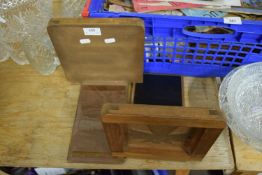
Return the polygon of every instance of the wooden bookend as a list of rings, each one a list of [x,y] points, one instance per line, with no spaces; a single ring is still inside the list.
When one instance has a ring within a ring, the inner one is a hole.
[[[102,86],[88,85],[82,85],[80,93],[77,112],[72,135],[71,142],[68,155],[68,162],[81,163],[119,163],[123,162],[123,158],[113,157],[107,142],[101,120],[101,111],[104,103],[129,103],[129,97],[128,93],[129,91],[128,86],[112,86],[106,85]]]
[[[222,116],[218,108],[202,107],[191,107],[187,105],[188,101],[183,102],[184,106],[165,106],[157,105],[135,104],[104,104],[102,115],[102,120],[106,136],[113,156],[124,157],[129,157],[149,159],[174,160],[178,161],[201,160],[205,156],[220,134],[226,126]],[[183,86],[183,92],[184,100],[186,99],[188,94]],[[197,95],[202,95],[201,90],[195,92],[201,92]],[[192,90],[191,93],[195,90]]]
[[[120,163],[124,159],[117,157],[112,157],[103,129],[101,119],[101,114],[102,106],[106,103],[130,103],[129,84],[143,82],[144,32],[144,23],[142,19],[122,18],[75,18],[67,19],[63,18],[59,19],[51,19],[48,26],[48,32],[60,60],[65,73],[66,78],[70,81],[82,84],[76,115],[68,157],[69,161],[75,163]]]
[[[144,32],[144,24],[143,20],[134,18],[77,18],[67,19],[64,18],[60,19],[52,19],[49,23],[48,28],[48,32],[65,72],[66,78],[72,82],[77,82],[83,84],[93,84],[97,82],[101,84],[108,84],[108,82],[123,82],[134,83],[143,82]]]

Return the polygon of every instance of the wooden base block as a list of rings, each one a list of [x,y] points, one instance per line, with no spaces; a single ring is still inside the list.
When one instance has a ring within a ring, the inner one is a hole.
[[[181,85],[181,77],[148,75],[144,77],[145,82],[136,86],[135,97],[134,101],[141,104],[104,104],[103,111],[102,121],[110,148],[114,156],[123,157],[164,160],[183,161],[202,160],[226,126],[221,113],[217,107],[190,107],[185,105],[184,100],[185,92],[183,85]],[[181,104],[181,106],[173,106],[176,104]],[[217,88],[213,90],[217,93]],[[180,89],[180,92],[175,91]],[[178,88],[175,86],[182,86]]]
[[[128,103],[128,87],[124,86],[86,86],[81,86],[81,89],[76,117],[73,130],[70,147],[68,155],[68,161],[74,163],[120,163],[124,160],[121,158],[112,157],[105,135],[103,127],[100,118],[101,114],[101,110],[104,103],[114,102],[119,103]]]

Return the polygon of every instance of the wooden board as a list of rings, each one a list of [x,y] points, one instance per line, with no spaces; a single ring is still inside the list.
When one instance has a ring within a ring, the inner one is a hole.
[[[199,78],[187,77],[183,79],[183,106],[188,107],[201,107],[215,109],[219,107],[218,102],[218,90],[217,83],[215,78],[210,78],[204,79],[206,78]]]
[[[68,157],[69,162],[76,163],[120,163],[124,161],[123,159],[117,158],[112,157],[104,132],[104,130],[100,119],[102,106],[106,103],[112,102],[121,103],[128,103],[128,86],[122,86],[102,85],[98,86],[92,85],[82,85],[81,87],[76,116],[71,141]]]
[[[141,19],[131,18],[75,18],[73,19],[54,19],[49,22],[48,28],[48,32],[64,69],[67,77],[70,81],[74,82],[94,84],[98,82],[114,82],[118,81],[123,82],[143,82],[144,34],[144,23]]]
[[[207,108],[178,107],[150,105],[124,104],[108,104],[104,106],[102,119],[109,144],[114,155],[122,157],[128,157],[151,158],[163,160],[177,160],[181,161],[192,160],[201,160],[206,154],[226,126],[221,114],[220,116],[218,112],[210,112],[211,110]],[[133,125],[131,130],[129,125]],[[133,129],[135,125],[137,129]],[[126,125],[129,126],[127,129]]]
[[[206,154],[226,126],[225,122],[220,111],[217,106],[212,108],[194,107],[188,107],[182,106],[184,97],[182,92],[181,77],[176,76],[144,75],[144,83],[136,83],[134,99],[135,104],[106,104],[103,108],[103,115],[102,120],[106,135],[113,155],[121,157],[126,157],[143,158],[165,160],[177,160],[181,161],[194,160],[201,160]],[[214,90],[217,96],[217,91],[215,88]],[[210,88],[208,86],[204,88]]]
[[[11,61],[0,63],[0,155],[0,166],[37,167],[57,167],[72,168],[95,169],[169,169],[190,169],[194,170],[215,169],[234,169],[234,163],[227,130],[224,131],[202,161],[189,161],[185,162],[171,161],[147,160],[129,159],[123,164],[118,165],[67,163],[67,157],[79,94],[80,86],[67,81],[61,68],[60,68],[51,76],[41,76],[28,65],[24,66],[19,66]],[[217,97],[213,93],[212,86],[215,80],[211,79],[185,78],[184,81],[186,88],[184,92],[186,97],[190,92],[192,98],[186,98],[185,103],[189,106],[200,106],[208,104],[212,106]],[[207,95],[199,96],[199,93]],[[209,88],[204,88],[207,84]]]
[[[232,135],[233,147],[236,163],[236,167],[237,171],[243,171],[241,172],[249,171],[253,171],[262,172],[262,153],[258,151],[257,151],[245,143],[237,136],[233,134]]]
[[[167,125],[187,127],[204,128],[217,128],[222,129],[226,127],[224,120],[219,112],[219,111],[207,108],[182,107],[170,106],[147,105],[129,104],[107,104],[104,106],[103,113],[104,113],[103,122],[107,123],[128,124],[134,124],[157,125]]]

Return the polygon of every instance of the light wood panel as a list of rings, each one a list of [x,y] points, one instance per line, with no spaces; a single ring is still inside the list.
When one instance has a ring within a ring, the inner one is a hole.
[[[235,153],[236,165],[237,172],[238,171],[253,171],[262,172],[262,153],[256,150],[245,143],[237,136],[233,134],[232,136],[234,153]]]
[[[112,82],[112,84],[116,82],[143,82],[143,74],[144,38],[144,24],[143,20],[134,18],[111,18],[107,19],[103,18],[55,18],[50,20],[47,28],[50,37],[62,66],[65,71],[66,76],[70,81],[85,84],[96,84],[97,82],[108,83]],[[84,32],[83,29],[87,30],[91,28],[92,29],[96,28],[98,30],[95,35],[92,33]],[[91,41],[88,43],[80,43],[84,39]],[[107,39],[115,41],[111,43],[105,42]]]
[[[154,103],[154,98],[161,96],[160,99],[165,99],[162,91],[166,91],[158,87],[158,91],[160,91],[161,95],[156,90],[155,84],[160,84],[165,87],[170,87],[170,83],[174,87],[181,86],[181,77],[163,76],[150,76],[152,77],[147,76],[143,79],[145,80],[144,84],[139,84],[137,88],[136,99],[139,98],[144,100],[143,104],[105,104],[103,108],[103,113],[102,120],[106,135],[113,155],[132,158],[143,158],[163,160],[185,161],[192,160],[201,160],[206,154],[212,146],[226,126],[225,122],[220,111],[218,110],[218,106],[214,106],[213,108],[205,107],[197,107],[198,104],[191,104],[193,107],[177,106],[162,106],[158,103]],[[172,90],[166,88],[168,93],[166,95],[172,96],[173,99],[184,98],[185,93],[173,97],[172,94],[177,93],[182,90],[176,89]],[[204,85],[206,85],[202,91],[210,88],[212,92],[217,95],[217,88],[212,85],[216,82]],[[144,128],[140,128],[134,132],[129,132],[131,129],[123,129],[127,126],[133,125],[144,126]],[[176,131],[180,127],[184,128],[187,127],[192,129],[186,134],[182,135]],[[204,98],[210,94],[198,93],[199,98]],[[155,93],[148,94],[151,89],[155,89]],[[159,104],[157,105],[144,105],[147,104],[154,104]],[[189,93],[189,95],[194,95],[194,93]],[[171,82],[174,78],[176,81]],[[180,140],[182,136],[184,139]],[[182,83],[182,89],[184,86]]]

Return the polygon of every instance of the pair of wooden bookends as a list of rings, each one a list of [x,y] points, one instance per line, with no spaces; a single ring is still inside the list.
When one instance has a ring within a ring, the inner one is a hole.
[[[189,79],[171,76],[143,75],[144,39],[144,23],[140,19],[122,18],[119,19],[54,19],[49,22],[48,31],[54,46],[61,61],[67,79],[73,82],[82,83],[69,152],[68,160],[72,162],[113,163],[120,163],[130,157],[134,158],[184,161],[191,160],[201,160],[207,153],[226,125],[216,107],[193,107],[185,103],[185,83]]]

